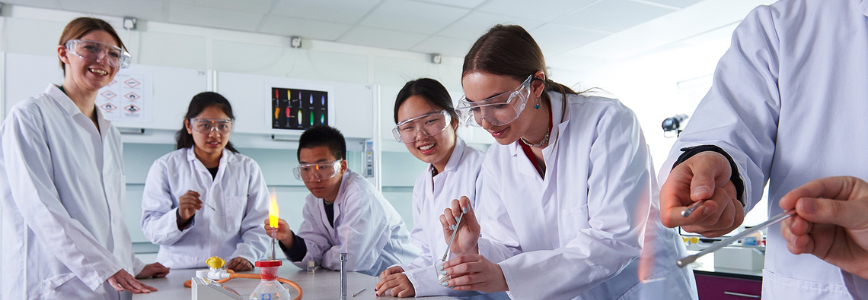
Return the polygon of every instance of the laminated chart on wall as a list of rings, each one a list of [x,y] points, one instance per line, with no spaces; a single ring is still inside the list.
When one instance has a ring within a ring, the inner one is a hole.
[[[113,121],[134,122],[150,122],[152,118],[151,113],[152,108],[150,103],[152,102],[149,76],[144,73],[118,73],[112,81],[106,86],[99,90],[96,101],[96,105],[100,108],[106,119]]]
[[[272,102],[270,115],[273,129],[307,129],[317,125],[329,125],[328,110],[328,92],[324,91],[271,87],[271,102]]]

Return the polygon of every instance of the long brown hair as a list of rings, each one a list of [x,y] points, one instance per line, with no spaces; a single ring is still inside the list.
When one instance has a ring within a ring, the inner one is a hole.
[[[541,70],[545,75],[545,91],[553,90],[562,93],[566,99],[566,94],[581,94],[564,85],[553,81],[548,77],[544,56],[540,48],[531,35],[523,27],[516,25],[508,25],[498,24],[491,28],[475,42],[464,59],[462,74],[462,78],[472,72],[482,71],[496,75],[508,76],[520,82],[524,81],[529,76]],[[547,93],[542,93],[542,97],[548,98]]]
[[[94,30],[101,30],[106,32],[111,35],[120,48],[127,50],[117,33],[109,23],[101,19],[86,17],[79,17],[69,22],[62,32],[58,45],[64,45],[70,40],[79,38]],[[63,71],[65,76],[65,65],[61,60],[59,64]]]

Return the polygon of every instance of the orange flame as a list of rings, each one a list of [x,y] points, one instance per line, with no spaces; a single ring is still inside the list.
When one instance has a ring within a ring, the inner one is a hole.
[[[279,210],[276,198],[276,192],[273,187],[271,194],[270,192],[270,196],[269,219],[269,225],[274,228],[278,228]]]

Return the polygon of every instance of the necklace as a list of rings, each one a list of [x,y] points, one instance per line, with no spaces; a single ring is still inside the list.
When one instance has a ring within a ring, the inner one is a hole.
[[[523,138],[520,138],[520,141],[524,144],[531,147],[540,148],[547,146],[550,136],[550,132],[551,130],[549,129],[544,136],[540,143],[536,144],[532,144],[527,141]]]

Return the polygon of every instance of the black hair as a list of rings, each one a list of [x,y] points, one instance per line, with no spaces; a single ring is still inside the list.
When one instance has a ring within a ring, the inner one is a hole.
[[[222,110],[230,119],[235,120],[231,105],[227,99],[218,93],[212,92],[203,92],[194,96],[190,102],[185,118],[189,123],[189,119],[195,118],[198,115],[208,107],[216,107]],[[193,147],[195,143],[192,135],[186,131],[186,127],[182,122],[182,128],[176,134],[176,149],[181,149]],[[238,153],[230,141],[225,148],[235,153]]]
[[[308,149],[322,146],[326,146],[334,156],[336,159],[346,160],[346,142],[342,133],[338,130],[327,125],[317,125],[303,132],[299,139],[297,157],[300,161],[300,150],[306,148]]]
[[[420,96],[430,105],[448,112],[452,118],[453,122],[457,122],[458,117],[454,110],[452,100],[446,88],[441,83],[436,80],[428,78],[421,78],[407,82],[397,95],[394,110],[394,118],[396,125],[398,122],[398,112],[401,105],[411,96]]]

